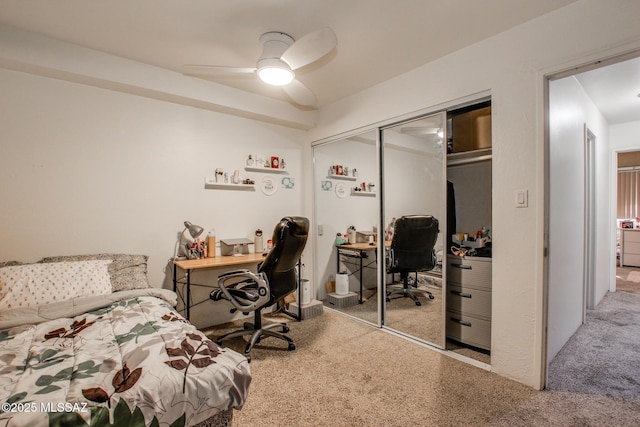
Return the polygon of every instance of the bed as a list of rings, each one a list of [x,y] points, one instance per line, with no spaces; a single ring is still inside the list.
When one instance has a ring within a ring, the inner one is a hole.
[[[251,376],[247,360],[237,352],[219,347],[175,311],[176,294],[169,290],[149,287],[146,276],[146,255],[101,254],[76,257],[53,257],[34,264],[0,263],[0,426],[45,425],[68,426],[109,426],[113,425],[152,426],[230,426],[233,409],[241,409],[247,397]]]

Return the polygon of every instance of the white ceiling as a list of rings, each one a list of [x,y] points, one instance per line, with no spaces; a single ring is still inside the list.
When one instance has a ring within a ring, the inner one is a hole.
[[[640,57],[639,57],[592,70],[584,73],[576,74],[576,78],[610,125],[640,120]]]
[[[180,72],[182,64],[204,64],[253,67],[261,52],[258,36],[268,31],[282,31],[296,39],[310,32],[327,26],[333,29],[338,39],[338,47],[325,58],[296,72],[297,78],[317,94],[319,107],[328,104],[410,70],[440,57],[573,2],[574,0],[256,0],[122,0],[97,1],[76,0],[0,0],[0,23],[141,62]],[[248,91],[287,100],[280,88],[269,87],[253,78],[240,77],[214,80],[220,83]]]
[[[338,39],[337,49],[319,61],[296,71],[297,78],[316,93],[321,107],[358,92],[471,44],[571,3],[576,0],[249,0],[120,0],[98,1],[76,0],[0,0],[0,23],[133,60],[179,72],[183,64],[203,64],[253,67],[261,52],[258,36],[268,31],[283,31],[296,39],[310,32],[327,26],[333,29]],[[611,124],[640,119],[639,65],[636,61],[586,73],[577,77]],[[288,101],[281,89],[261,84],[257,78],[215,78],[216,83]],[[628,101],[630,91],[634,102]]]

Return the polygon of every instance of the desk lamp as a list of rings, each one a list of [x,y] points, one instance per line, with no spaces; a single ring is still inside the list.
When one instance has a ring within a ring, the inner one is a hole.
[[[192,238],[195,239],[201,235],[204,230],[202,226],[194,225],[188,221],[184,221],[184,225],[185,227],[180,234],[180,236],[175,249],[174,254],[174,259],[176,259],[179,250],[184,251],[186,256],[186,251],[183,246],[182,242],[184,237],[184,232],[188,230]]]

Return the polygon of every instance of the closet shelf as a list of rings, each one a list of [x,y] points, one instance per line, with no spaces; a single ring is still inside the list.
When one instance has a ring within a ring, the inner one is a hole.
[[[448,154],[447,157],[447,166],[453,166],[474,163],[491,160],[492,158],[492,148],[485,148],[487,149],[482,149],[458,153]]]

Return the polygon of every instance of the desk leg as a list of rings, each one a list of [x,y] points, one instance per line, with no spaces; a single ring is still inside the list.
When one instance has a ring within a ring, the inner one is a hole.
[[[360,288],[359,303],[362,304],[363,302],[363,260],[364,252],[360,250],[360,268],[359,272]]]
[[[173,280],[173,289],[174,293],[177,293],[177,267],[175,264],[172,266],[173,272],[172,276]]]
[[[186,271],[186,294],[185,309],[186,319],[190,321],[190,311],[191,297],[190,282],[191,270],[189,269],[187,270]]]

